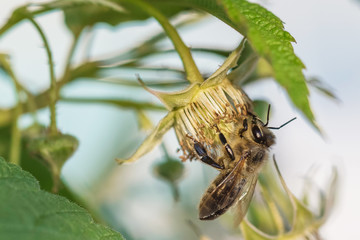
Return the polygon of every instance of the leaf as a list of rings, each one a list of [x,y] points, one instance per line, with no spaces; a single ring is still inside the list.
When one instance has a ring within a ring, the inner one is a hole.
[[[339,100],[337,96],[333,93],[333,89],[327,85],[322,81],[316,78],[313,77],[307,80],[307,81],[310,86],[314,87],[322,93],[326,95],[326,96],[335,100]]]
[[[63,240],[84,239],[124,239],[121,235],[107,227],[95,223],[90,214],[80,207],[63,197],[40,190],[39,184],[32,175],[15,165],[6,163],[4,159],[0,157],[0,200],[1,204],[0,209],[0,234],[2,239],[13,240],[19,239],[34,240],[50,239],[54,240],[59,239]]]
[[[12,14],[8,19],[8,20],[0,29],[0,35],[4,34],[6,32],[18,23],[25,19],[26,17],[27,16],[23,13],[28,10],[27,9],[28,5],[24,5],[14,10]]]
[[[64,11],[65,19],[65,23],[74,35],[79,35],[84,28],[93,26],[98,23],[106,23],[112,26],[115,26],[123,22],[138,20],[144,20],[151,17],[145,13],[134,5],[129,1],[92,0],[59,0],[46,3],[28,4],[22,6],[14,10],[7,22],[0,28],[0,35],[2,35],[17,24],[27,18],[25,13],[35,16],[53,11],[54,10],[60,10]],[[173,5],[153,3],[157,8],[163,11],[165,15],[169,17],[175,15],[185,8]],[[36,10],[31,10],[29,6],[36,6]]]
[[[262,122],[265,122],[267,117],[267,112],[269,107],[269,103],[267,101],[263,100],[253,100],[253,103],[254,111],[258,117],[264,121]]]
[[[44,5],[51,8],[58,8],[63,9],[65,16],[65,22],[67,26],[75,35],[82,31],[85,27],[94,25],[98,23],[106,23],[112,26],[115,26],[123,22],[138,20],[144,20],[151,17],[129,1],[119,1],[97,0],[60,0]],[[165,15],[171,16],[184,9],[174,5],[157,5],[154,3],[157,8],[164,11]]]
[[[302,72],[304,66],[300,59],[295,54],[291,42],[296,41],[289,33],[285,31],[282,21],[276,16],[259,5],[245,1],[225,0],[221,0],[229,16],[237,25],[237,29],[248,38],[252,46],[260,56],[264,56],[271,65],[274,71],[274,75],[276,79],[286,90],[295,106],[299,108],[316,128],[316,124],[308,99],[309,92],[307,87],[305,78]]]
[[[119,159],[121,158],[116,159],[119,164],[134,162],[135,161],[150,151],[157,145],[160,143],[163,136],[173,125],[174,121],[174,117],[175,113],[173,112],[169,112],[158,124],[148,136],[132,156],[127,159]]]

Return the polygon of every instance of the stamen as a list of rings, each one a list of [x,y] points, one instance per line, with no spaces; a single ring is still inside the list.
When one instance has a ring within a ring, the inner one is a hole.
[[[192,140],[184,135],[188,134],[192,136],[207,149],[209,150],[209,158],[216,156],[225,154],[233,159],[234,157],[231,147],[226,141],[225,145],[221,136],[226,136],[221,135],[219,140],[214,124],[221,130],[221,134],[227,134],[232,133],[237,128],[233,125],[238,121],[238,116],[247,112],[247,96],[239,89],[234,88],[231,84],[225,81],[223,84],[205,89],[200,90],[191,103],[178,110],[178,114],[176,116],[176,123],[174,127],[179,141],[183,142],[181,148],[185,157],[191,159],[197,156],[196,152],[193,145],[193,140]]]

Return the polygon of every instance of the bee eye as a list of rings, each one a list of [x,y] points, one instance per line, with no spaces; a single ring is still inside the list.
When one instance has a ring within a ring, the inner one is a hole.
[[[254,125],[256,126],[252,127],[252,132],[255,142],[260,143],[264,143],[265,141],[263,133],[261,131],[258,126]]]

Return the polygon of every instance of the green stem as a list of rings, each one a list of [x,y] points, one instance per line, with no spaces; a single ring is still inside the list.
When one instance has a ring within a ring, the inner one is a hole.
[[[65,67],[63,76],[61,80],[61,85],[63,85],[67,83],[71,78],[70,79],[71,71],[71,61],[75,52],[75,51],[79,38],[81,32],[77,34],[75,34],[73,39],[66,59]]]
[[[12,164],[20,165],[20,160],[21,138],[21,132],[19,128],[18,127],[18,120],[22,113],[22,103],[20,98],[20,94],[22,90],[22,88],[18,81],[18,80],[11,68],[9,62],[3,63],[5,63],[4,67],[7,72],[13,81],[14,84],[16,89],[16,97],[17,103],[14,110],[14,118],[12,122],[11,133],[11,140],[9,158],[9,162],[14,163]]]
[[[109,104],[117,106],[122,108],[126,108],[142,110],[142,109],[151,110],[167,110],[161,105],[159,105],[147,102],[143,102],[127,100],[119,99],[111,99],[91,98],[73,98],[65,97],[67,98],[62,98],[59,100],[63,101],[75,103],[79,103],[104,104]]]
[[[34,19],[31,14],[28,14],[27,17],[29,20],[34,26],[40,35],[41,38],[44,44],[44,45],[47,55],[49,63],[50,81],[51,79],[50,90],[50,134],[53,135],[57,135],[58,133],[56,121],[56,102],[57,98],[56,81],[52,55],[49,44],[45,35],[41,28],[38,24]]]
[[[91,26],[87,28],[86,28],[84,32],[85,32],[85,36],[84,38],[86,39],[85,46],[83,54],[83,59],[84,57],[85,61],[89,61],[90,57],[90,52],[92,48],[95,38],[94,28],[95,27]]]
[[[192,83],[201,83],[204,81],[193,59],[189,48],[185,45],[180,36],[176,30],[169,22],[167,18],[159,11],[151,5],[141,0],[126,0],[130,3],[136,5],[153,17],[158,21],[173,43],[176,50],[178,52],[184,66],[185,70],[187,74],[188,81]]]
[[[15,118],[12,124],[11,133],[11,143],[10,148],[9,161],[12,163],[19,165],[20,163],[20,157],[21,139],[21,133],[19,128],[18,127],[18,121],[19,117],[21,114],[22,110],[21,105],[22,105],[18,95],[18,102],[15,109]]]
[[[163,142],[161,145],[161,147],[165,156],[166,160],[169,161],[170,160],[170,156],[167,150],[165,143]]]

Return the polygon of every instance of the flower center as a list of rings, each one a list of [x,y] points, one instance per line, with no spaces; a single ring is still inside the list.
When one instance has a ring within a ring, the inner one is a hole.
[[[251,101],[241,89],[234,87],[226,78],[221,84],[211,87],[205,89],[201,89],[188,105],[176,110],[175,121],[174,128],[182,150],[183,152],[182,160],[192,159],[197,157],[196,152],[194,149],[194,142],[196,141],[202,144],[205,148],[210,156],[216,156],[222,148],[222,145],[218,136],[220,130],[226,137],[231,133],[235,131],[236,125],[240,115],[246,115],[251,107]]]

